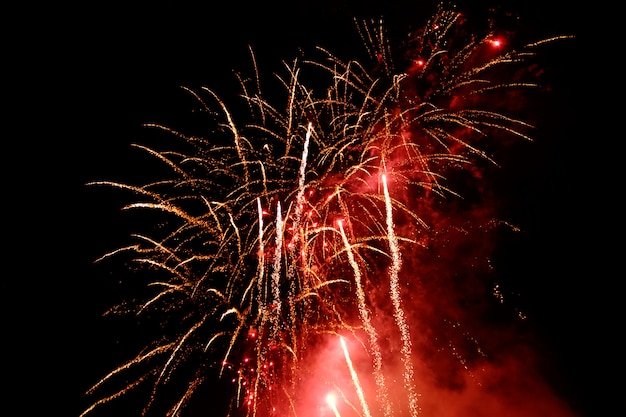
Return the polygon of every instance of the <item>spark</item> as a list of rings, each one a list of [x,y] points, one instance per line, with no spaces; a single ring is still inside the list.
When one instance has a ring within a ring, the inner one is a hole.
[[[353,271],[355,282],[356,294],[361,321],[369,338],[370,346],[372,353],[375,379],[379,390],[379,395],[385,407],[385,415],[391,415],[391,407],[388,401],[387,395],[387,389],[384,375],[382,371],[382,356],[379,345],[377,331],[371,322],[369,309],[367,306],[365,294],[363,288],[361,270],[355,258],[352,248],[344,230],[343,221],[337,221],[348,259]],[[355,374],[352,368],[343,339],[341,339],[343,349],[354,380]],[[364,399],[360,397],[362,393],[359,389],[360,399],[362,403]],[[364,410],[368,408],[364,404]]]
[[[272,315],[273,327],[276,332],[279,328],[279,322],[281,310],[280,279],[281,273],[282,257],[281,259],[283,240],[283,233],[284,223],[282,218],[280,201],[279,203],[278,201],[276,211],[276,229],[275,240],[276,248],[274,256],[273,269],[271,279],[272,277],[272,293],[273,299],[271,300],[274,311]],[[275,333],[272,337],[276,337]]]
[[[368,404],[367,403],[364,392],[362,387],[357,373],[352,363],[344,338],[340,336],[340,341],[342,349],[344,354],[345,360],[350,372],[353,383],[357,392],[358,398],[363,410],[363,412],[366,417],[371,417]]]
[[[398,241],[394,231],[393,216],[393,209],[389,193],[386,174],[381,175],[384,193],[386,210],[386,215],[387,235],[392,259],[392,263],[389,269],[390,285],[390,295],[393,305],[396,323],[401,333],[401,351],[404,368],[404,386],[408,393],[409,406],[412,416],[417,416],[419,408],[417,402],[417,395],[414,388],[414,372],[412,362],[411,338],[409,329],[402,306],[401,296],[399,288],[399,273],[402,264]]]
[[[341,416],[337,408],[335,395],[333,393],[329,393],[326,397],[326,401],[329,406],[333,412],[335,416],[336,417],[341,417]]]

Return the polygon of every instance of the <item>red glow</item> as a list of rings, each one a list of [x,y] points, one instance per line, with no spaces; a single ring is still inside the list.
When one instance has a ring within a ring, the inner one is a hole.
[[[503,46],[503,41],[499,38],[496,38],[489,40],[490,44],[495,48],[499,48]]]

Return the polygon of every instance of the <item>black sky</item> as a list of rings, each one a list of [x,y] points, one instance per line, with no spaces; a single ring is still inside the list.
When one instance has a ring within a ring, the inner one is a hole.
[[[232,70],[249,71],[248,45],[252,45],[261,66],[275,71],[282,60],[290,61],[300,48],[307,50],[318,44],[347,57],[360,43],[351,18],[383,16],[393,31],[422,25],[434,9],[434,2],[389,1],[382,5],[373,1],[298,1],[189,5],[178,2],[134,6],[101,2],[82,5],[23,6],[5,12],[4,57],[5,122],[3,163],[5,228],[4,271],[1,283],[5,376],[10,388],[3,390],[4,404],[14,404],[20,415],[77,416],[85,405],[82,392],[120,362],[115,329],[100,316],[116,299],[117,277],[92,264],[94,259],[123,242],[129,231],[124,217],[119,213],[120,201],[112,191],[85,187],[92,180],[141,178],[147,167],[139,164],[129,144],[147,138],[141,123],[171,121],[183,96],[179,86],[211,87],[221,94],[232,94],[237,83]],[[598,12],[577,9],[563,1],[551,2],[500,2],[501,7],[515,9],[537,35],[577,34],[573,44],[545,59],[555,69],[553,106],[559,109],[545,124],[537,154],[516,162],[511,181],[518,189],[519,219],[528,225],[529,232],[507,257],[509,272],[525,282],[530,311],[539,316],[538,331],[548,347],[554,385],[583,417],[624,414],[623,385],[623,368],[618,340],[622,329],[615,296],[624,272],[609,268],[614,259],[606,234],[613,230],[614,191],[610,191],[607,137],[595,111],[592,95],[601,70],[590,64]],[[481,1],[480,7],[499,3]],[[616,229],[614,239],[622,239]]]

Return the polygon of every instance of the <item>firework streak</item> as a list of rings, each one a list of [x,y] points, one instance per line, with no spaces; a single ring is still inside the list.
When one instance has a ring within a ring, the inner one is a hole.
[[[161,212],[171,229],[159,237],[136,235],[137,243],[104,255],[127,257],[150,272],[147,294],[131,312],[161,320],[163,333],[136,356],[96,383],[88,394],[100,396],[83,415],[126,393],[144,389],[147,394],[144,415],[165,408],[159,415],[180,416],[203,385],[227,384],[232,392],[225,407],[229,415],[262,416],[416,416],[427,411],[425,393],[433,378],[427,362],[443,351],[452,358],[458,372],[471,375],[487,354],[473,337],[463,330],[454,306],[462,293],[470,298],[483,295],[482,290],[467,291],[475,282],[462,276],[488,274],[488,234],[504,226],[489,198],[485,178],[497,166],[494,154],[511,140],[530,140],[530,124],[519,118],[519,92],[537,86],[527,62],[538,46],[565,37],[556,37],[513,48],[495,32],[480,34],[468,30],[462,13],[442,6],[406,47],[402,72],[397,72],[381,24],[358,24],[364,43],[375,64],[370,72],[357,61],[343,61],[320,47],[321,60],[295,60],[281,80],[287,102],[283,110],[274,106],[261,93],[259,79],[240,79],[250,122],[240,126],[226,104],[211,89],[187,90],[196,99],[211,135],[195,136],[161,125],[149,124],[182,140],[179,148],[166,152],[138,145],[172,169],[173,177],[140,186],[104,181],[92,183],[132,190],[137,200],[124,208]],[[303,81],[306,71],[329,83],[315,91]],[[121,389],[106,391],[122,379]]]

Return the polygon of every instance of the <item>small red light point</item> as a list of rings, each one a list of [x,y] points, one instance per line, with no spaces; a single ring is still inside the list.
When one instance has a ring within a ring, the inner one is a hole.
[[[495,48],[500,48],[503,44],[502,40],[498,38],[493,38],[495,39],[490,40],[491,45]]]

